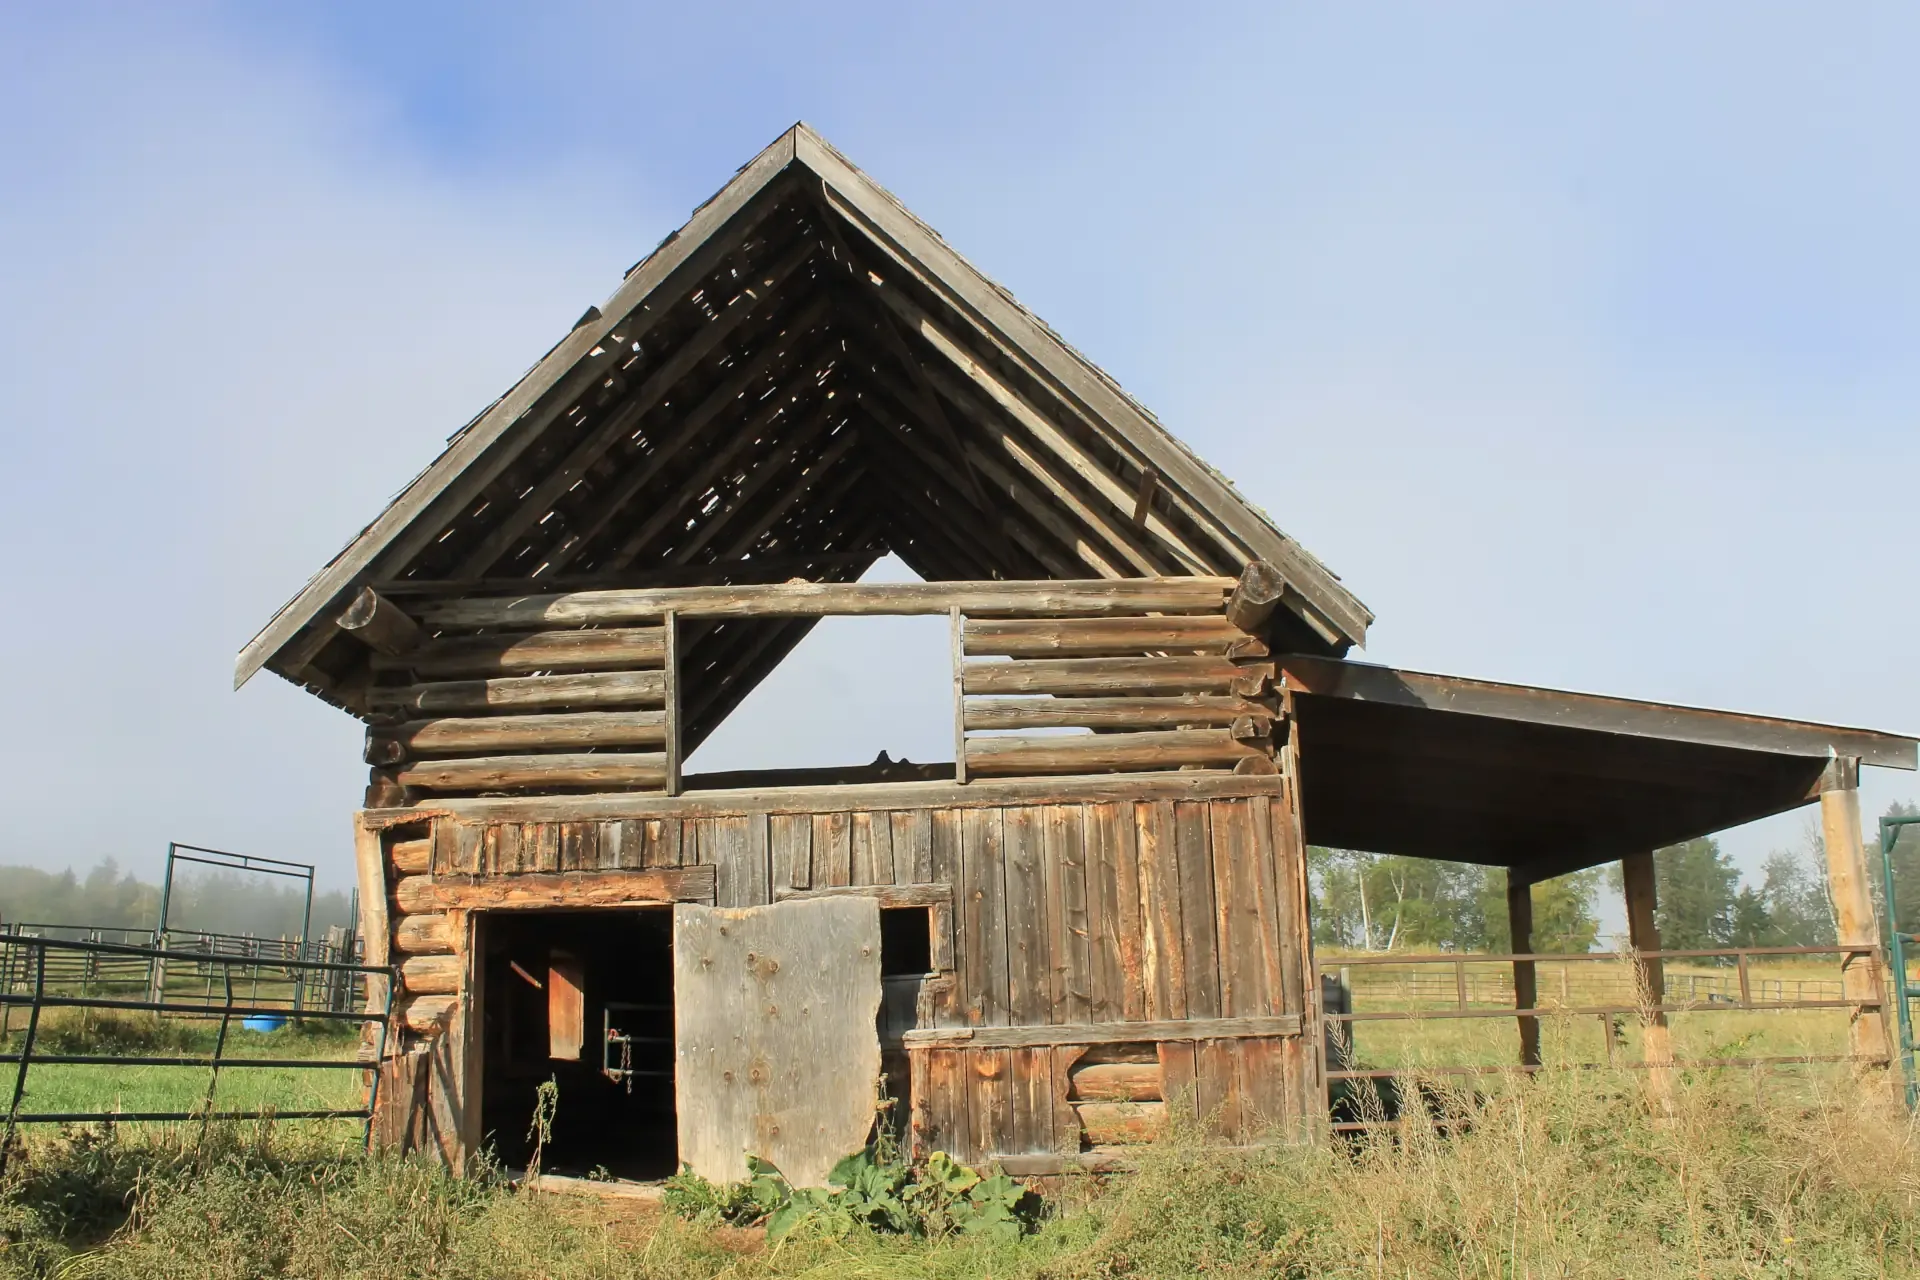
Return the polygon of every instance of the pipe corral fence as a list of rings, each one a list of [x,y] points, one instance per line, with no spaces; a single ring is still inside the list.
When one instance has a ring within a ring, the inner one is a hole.
[[[297,993],[306,985],[307,975],[341,975],[347,988],[377,976],[386,980],[387,1005],[379,1011],[311,1007],[295,1010],[290,1003],[260,1002],[235,982],[235,971],[258,967],[257,957],[111,943],[13,935],[5,940],[13,953],[27,956],[27,991],[0,990],[0,1008],[26,1010],[18,1048],[0,1054],[0,1063],[15,1067],[4,1138],[0,1143],[0,1171],[13,1149],[17,1127],[25,1124],[109,1122],[170,1122],[265,1119],[287,1120],[358,1119],[366,1123],[365,1141],[371,1142],[371,1120],[378,1101],[378,1072],[372,1069],[382,1056],[391,1019],[392,973],[379,967],[296,958],[277,958],[273,964],[294,973],[289,986]],[[158,1111],[25,1111],[29,1073],[34,1065],[149,1067],[205,1067],[209,1072],[202,1104],[192,1109]],[[209,1054],[118,1054],[45,1052],[38,1044],[43,1013],[56,1009],[147,1013],[219,1020],[214,1046]],[[253,1068],[366,1071],[370,1080],[365,1104],[355,1108],[213,1110],[222,1071]],[[227,1056],[227,1043],[235,1019],[285,1017],[360,1022],[378,1029],[366,1051],[349,1059]],[[133,995],[74,987],[74,976],[120,965],[132,975],[165,973],[167,964],[192,966],[194,973],[219,971],[218,998],[174,998],[168,990],[153,999],[143,986]]]

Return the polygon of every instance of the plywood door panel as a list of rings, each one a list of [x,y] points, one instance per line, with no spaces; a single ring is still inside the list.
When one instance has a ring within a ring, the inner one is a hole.
[[[680,1156],[699,1175],[720,1183],[745,1178],[748,1151],[770,1160],[797,1186],[821,1186],[835,1161],[865,1145],[871,1126],[881,1059],[876,1024],[880,1001],[878,904],[871,898],[852,896],[795,900],[762,907],[732,909],[677,905],[674,920],[676,1079]]]

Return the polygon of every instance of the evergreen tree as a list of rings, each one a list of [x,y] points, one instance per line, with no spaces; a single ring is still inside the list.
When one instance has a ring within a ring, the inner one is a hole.
[[[1656,921],[1663,949],[1709,949],[1731,944],[1739,871],[1713,837],[1703,837],[1654,852],[1657,908]]]

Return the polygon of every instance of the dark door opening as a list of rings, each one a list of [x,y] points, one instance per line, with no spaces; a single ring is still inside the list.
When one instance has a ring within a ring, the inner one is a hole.
[[[482,989],[482,1132],[503,1164],[523,1168],[533,1150],[530,1134],[539,1086],[550,1079],[558,1086],[558,1101],[542,1156],[542,1171],[578,1177],[601,1171],[622,1178],[651,1179],[668,1176],[678,1169],[673,1000],[672,917],[671,907],[577,911],[484,913],[478,937],[485,965]]]

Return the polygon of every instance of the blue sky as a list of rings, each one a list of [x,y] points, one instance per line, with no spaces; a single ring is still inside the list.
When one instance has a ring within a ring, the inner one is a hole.
[[[803,117],[1108,370],[1332,566],[1380,616],[1366,658],[1410,667],[1918,731],[1916,491],[1920,484],[1920,283],[1915,10],[1896,5],[858,6],[481,5],[14,5],[0,11],[0,539],[15,568],[0,643],[5,861],[154,864],[169,837],[319,861],[337,883],[349,874],[346,819],[364,782],[354,722],[269,677],[229,691],[232,653],[462,425],[758,148]],[[703,765],[938,752],[944,723],[938,641],[904,627],[819,635],[706,750]],[[836,737],[800,743],[780,734],[883,662],[913,691],[880,706],[835,704]],[[1802,838],[1797,815],[1729,836],[1743,863]],[[1920,796],[1913,776],[1873,772],[1866,806]]]

